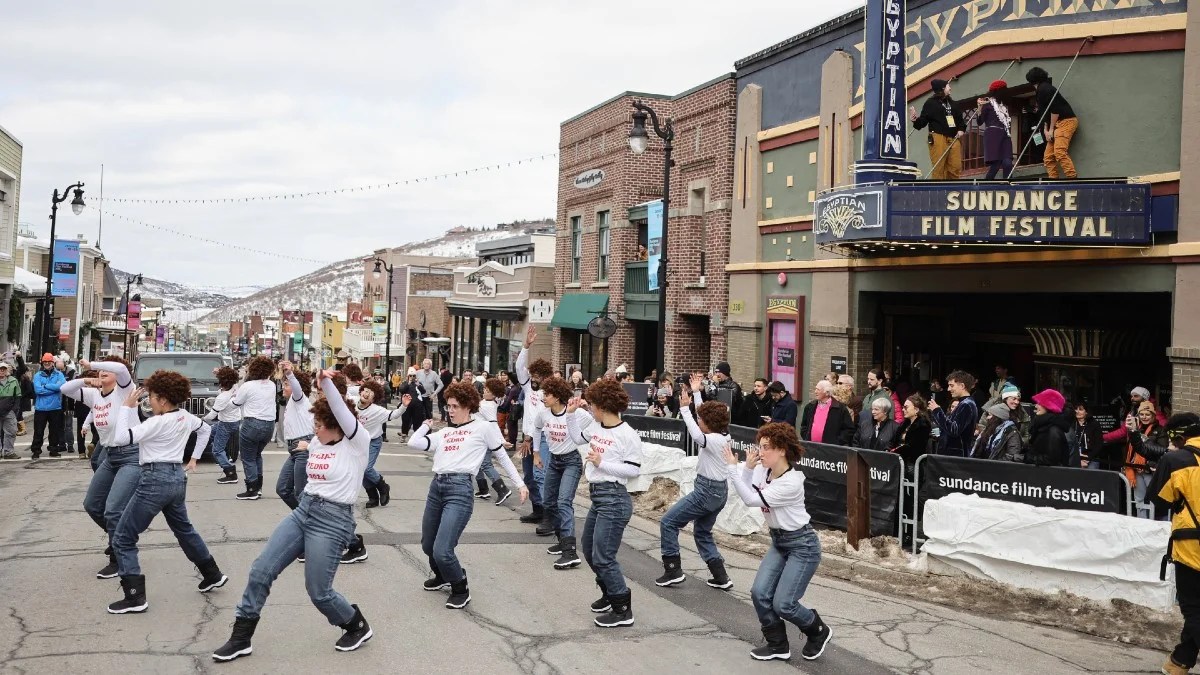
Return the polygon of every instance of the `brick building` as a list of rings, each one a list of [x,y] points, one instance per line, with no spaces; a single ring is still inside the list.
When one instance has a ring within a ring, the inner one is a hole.
[[[730,221],[733,198],[735,79],[726,75],[674,96],[625,92],[561,124],[555,285],[558,303],[553,320],[553,365],[566,373],[568,364],[580,363],[587,379],[593,379],[623,363],[640,379],[654,368],[657,350],[658,292],[649,291],[647,263],[638,253],[647,243],[647,205],[662,198],[663,150],[661,140],[651,134],[649,150],[638,156],[628,146],[634,100],[650,105],[662,119],[672,117],[675,133],[671,179],[671,210],[668,216],[669,267],[666,366],[670,372],[709,368],[727,356],[725,325],[729,289],[724,271],[728,258]],[[605,310],[616,323],[618,332],[606,342],[592,338],[585,329],[591,319]]]
[[[387,271],[382,269],[377,279],[375,273],[375,259],[381,259],[393,268],[391,296],[391,348],[392,370],[418,364],[426,357],[432,358],[436,364],[446,356],[439,349],[449,330],[445,302],[453,290],[453,266],[462,261],[456,258],[406,255],[393,249],[382,249],[363,259],[364,296],[362,305],[364,313],[371,314],[378,302],[386,302],[388,278]],[[345,347],[367,367],[383,369],[382,358],[385,352],[383,339],[362,328],[348,327],[345,336]]]

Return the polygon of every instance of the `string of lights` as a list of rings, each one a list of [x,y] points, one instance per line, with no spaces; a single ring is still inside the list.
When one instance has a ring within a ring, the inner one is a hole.
[[[106,210],[99,209],[106,216],[151,229],[168,233],[208,244],[266,256],[308,263],[315,263],[323,265],[329,264],[335,261],[313,259],[295,256],[243,246],[237,244],[211,239],[166,227],[149,223]]]
[[[329,196],[350,193],[389,189],[406,185],[424,183],[471,175],[483,172],[499,171],[504,169],[557,157],[558,152],[553,152],[517,160],[416,178],[402,179],[370,185],[328,189],[315,191],[295,192],[265,195],[233,197],[179,199],[157,199],[114,197],[106,196],[98,199],[111,203],[138,204],[213,204],[298,199]]]

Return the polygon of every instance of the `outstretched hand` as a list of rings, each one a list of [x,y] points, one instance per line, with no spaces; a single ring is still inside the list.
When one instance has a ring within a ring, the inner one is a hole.
[[[146,391],[144,387],[136,387],[126,398],[124,402],[124,407],[136,408],[141,398],[146,395]]]
[[[527,349],[531,347],[535,342],[537,337],[537,331],[535,326],[531,323],[527,328],[525,341],[523,346]]]

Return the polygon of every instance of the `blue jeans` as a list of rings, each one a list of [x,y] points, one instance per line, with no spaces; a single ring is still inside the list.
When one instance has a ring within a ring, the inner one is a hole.
[[[583,471],[581,455],[575,450],[559,455],[552,455],[545,472],[543,502],[548,521],[555,525],[557,537],[575,537],[575,520],[573,506],[573,500]]]
[[[476,478],[484,478],[493,483],[501,478],[495,467],[491,458],[492,453],[489,451],[484,453],[484,458]]]
[[[288,440],[288,446],[289,456],[284,460],[276,485],[276,494],[293,510],[297,508],[307,482],[307,470],[308,450],[297,450],[296,447],[300,441],[308,441],[312,439],[312,435],[307,436]]]
[[[663,556],[679,556],[679,530],[688,523],[694,521],[694,536],[701,558],[707,563],[715,561],[723,561],[712,535],[712,529],[719,514],[727,502],[728,494],[728,483],[724,480],[713,480],[697,474],[693,491],[675,503],[660,521],[660,538],[661,552]]]
[[[105,448],[97,442],[94,447],[91,457],[89,459],[91,467],[94,473],[98,470],[100,466],[104,461],[107,454]]]
[[[544,479],[544,463],[542,468],[535,467],[533,460],[533,454],[531,453],[522,458],[522,472],[525,484],[529,491],[531,500],[534,507],[543,507],[542,492],[542,486]]]
[[[117,525],[113,540],[114,552],[117,558],[119,574],[124,576],[141,574],[137,546],[140,534],[148,528],[155,516],[161,512],[188,559],[196,564],[208,560],[211,556],[206,544],[190,523],[185,505],[187,480],[183,465],[176,463],[153,463],[140,466],[140,480],[135,491]]]
[[[343,625],[353,618],[355,611],[347,599],[333,589],[332,584],[343,552],[354,538],[355,522],[352,505],[330,502],[305,493],[298,506],[277,525],[263,550],[252,565],[247,585],[234,613],[238,618],[258,619],[274,581],[301,553],[305,554],[304,574],[306,589],[312,602],[332,625]]]
[[[820,542],[813,528],[807,525],[801,529],[793,531],[771,530],[772,545],[767,551],[752,585],[751,594],[754,606],[762,627],[770,626],[781,620],[786,620],[803,629],[811,625],[815,617],[812,611],[799,603],[820,562],[821,556]]]
[[[382,477],[374,467],[380,453],[382,445],[382,436],[371,439],[369,445],[369,450],[368,463],[363,475],[362,484],[365,487],[372,487],[377,485],[382,481]]]
[[[262,451],[271,440],[273,435],[275,425],[273,421],[245,418],[241,423],[239,437],[239,450],[243,465],[246,481],[255,482],[261,478],[263,471]]]
[[[444,580],[453,583],[466,578],[455,552],[459,538],[471,516],[474,504],[473,475],[456,473],[435,475],[430,485],[422,521],[422,549],[429,558],[430,568]]]
[[[212,455],[222,469],[229,469],[234,467],[226,451],[229,439],[234,435],[240,435],[241,420],[233,422],[216,422],[212,429]]]
[[[545,484],[545,476],[550,464],[551,452],[550,454],[549,446],[543,433],[539,438],[538,449],[542,465],[542,475],[538,479],[538,485],[541,492],[542,502],[544,506],[547,504]]]
[[[590,483],[590,489],[592,504],[586,519],[579,547],[585,560],[610,596],[624,593],[628,590],[617,558],[623,533],[632,515],[632,501],[625,486],[614,482]]]
[[[138,465],[139,453],[137,444],[115,448],[104,446],[96,452],[104,457],[99,462],[91,480],[84,501],[84,508],[96,524],[106,531],[110,545],[118,522],[138,485],[140,474]]]

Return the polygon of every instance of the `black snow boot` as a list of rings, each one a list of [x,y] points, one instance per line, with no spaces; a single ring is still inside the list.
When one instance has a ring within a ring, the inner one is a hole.
[[[656,585],[662,587],[670,586],[680,584],[684,582],[686,577],[681,568],[681,558],[678,554],[671,556],[663,556],[662,558],[664,569],[664,574],[655,580]]]
[[[236,468],[232,466],[223,470],[223,475],[217,480],[218,484],[235,484],[239,481]]]
[[[557,539],[559,534],[558,529],[552,521],[551,514],[543,509],[543,517],[541,522],[535,531],[536,536],[549,536],[554,535]],[[553,520],[557,521],[557,514],[554,514]]]
[[[506,485],[503,480],[499,478],[491,484],[496,493],[496,500],[495,505],[499,506],[505,502],[512,494],[512,492]]]
[[[379,496],[379,507],[387,506],[390,501],[390,486],[381,477],[379,482],[376,486]]]
[[[198,586],[198,591],[202,593],[206,593],[211,590],[225,585],[228,580],[227,576],[222,573],[214,559],[210,557],[206,560],[195,564],[203,577]]]
[[[225,662],[230,661],[242,656],[249,656],[252,652],[251,641],[259,619],[252,619],[236,617],[231,636],[227,642],[212,653],[212,658],[217,661]]]
[[[355,614],[349,622],[339,625],[345,632],[341,638],[335,643],[335,649],[344,652],[356,650],[373,636],[373,632],[356,604],[351,606],[355,609]]]
[[[564,570],[574,568],[580,566],[581,562],[576,549],[576,538],[572,536],[570,537],[560,537],[561,556],[554,563],[554,569]]]
[[[771,660],[776,659],[785,660],[790,659],[791,655],[786,630],[786,624],[782,621],[777,621],[776,623],[763,627],[762,632],[766,643],[751,650],[751,657],[757,660]]]
[[[733,584],[725,569],[724,560],[719,559],[707,562],[707,564],[713,577],[706,582],[711,587],[724,590],[731,588]]]
[[[423,589],[426,591],[436,591],[450,588],[451,584],[444,579],[435,563],[431,558],[429,562],[433,575],[433,577],[423,582]]]
[[[245,481],[246,491],[236,495],[236,499],[241,500],[258,500],[261,496],[257,485],[257,481],[253,481],[246,479]]]
[[[119,570],[115,554],[109,553],[109,563],[95,574],[98,579],[108,579],[115,578],[118,574]]]
[[[631,606],[631,591],[627,590],[622,594],[609,595],[611,606],[610,610],[594,619],[595,624],[602,627],[609,627],[630,626],[634,624],[634,618]]]
[[[355,535],[355,539],[340,559],[340,564],[349,564],[361,562],[367,560],[368,556],[364,541],[362,535]]]
[[[108,612],[113,614],[138,613],[146,611],[148,604],[145,589],[145,575],[129,575],[121,577],[120,582],[124,595],[123,599],[108,605]]]
[[[814,618],[812,623],[800,631],[808,638],[802,650],[802,657],[807,660],[814,660],[821,656],[832,636],[832,631],[823,621],[814,609]]]
[[[446,608],[456,609],[460,609],[464,607],[469,603],[471,599],[466,576],[460,581],[451,583],[451,592],[445,604]]]
[[[474,496],[479,499],[490,499],[490,494],[487,479],[482,477],[476,477],[477,489]]]
[[[538,505],[534,505],[531,513],[520,517],[519,520],[521,523],[532,524],[540,524],[543,519],[544,510],[542,506]]]
[[[380,499],[378,488],[374,486],[367,486],[365,490],[368,496],[368,500],[364,508],[371,508],[378,507],[380,504],[379,497]]]
[[[611,602],[607,593],[606,587],[601,579],[598,577],[594,580],[602,593],[601,598],[592,603],[590,607],[592,612],[597,613],[604,613],[610,611],[611,607]]]

